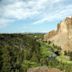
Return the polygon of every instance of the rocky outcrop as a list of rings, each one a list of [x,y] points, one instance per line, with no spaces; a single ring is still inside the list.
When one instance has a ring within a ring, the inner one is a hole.
[[[58,69],[54,68],[49,68],[45,66],[44,68],[44,66],[42,67],[31,68],[26,72],[63,72]]]
[[[50,38],[51,38],[57,34],[57,31],[53,30],[51,31],[47,34],[44,35],[44,41],[45,41]]]
[[[65,33],[69,32],[72,32],[72,17],[67,17],[66,19],[59,24],[58,24],[57,28],[57,32],[61,33],[65,32],[63,33],[67,32]]]
[[[54,43],[56,45],[61,47],[63,49],[61,50],[68,51],[72,51],[72,17],[67,17],[66,19],[57,25],[57,30],[55,32],[54,30],[45,35],[44,36],[44,41],[50,41]]]

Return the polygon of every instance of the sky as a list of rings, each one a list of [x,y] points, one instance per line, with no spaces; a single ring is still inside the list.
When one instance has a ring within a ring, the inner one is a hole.
[[[54,29],[56,29],[57,24],[59,23],[64,19],[69,16],[72,16],[72,0],[0,0],[0,33],[18,33],[31,32],[35,32],[33,33],[38,32],[48,32]]]

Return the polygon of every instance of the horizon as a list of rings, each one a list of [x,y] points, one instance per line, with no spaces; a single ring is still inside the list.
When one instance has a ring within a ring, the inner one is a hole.
[[[65,19],[67,17],[72,16],[72,0],[67,0],[69,1],[65,0],[53,0],[55,1],[51,0],[5,0],[7,1],[3,0],[0,0],[0,33],[46,33],[52,30],[56,29],[58,23],[59,23]]]

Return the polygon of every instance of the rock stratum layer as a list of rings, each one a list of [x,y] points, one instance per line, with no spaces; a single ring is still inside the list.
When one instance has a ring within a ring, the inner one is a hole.
[[[56,45],[62,48],[63,51],[72,51],[72,17],[67,17],[66,19],[59,24],[57,26],[57,30],[53,30],[49,32],[49,33],[44,35],[44,41],[50,41],[54,43]]]

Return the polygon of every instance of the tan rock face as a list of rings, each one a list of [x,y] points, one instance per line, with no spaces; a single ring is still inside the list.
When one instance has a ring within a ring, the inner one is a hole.
[[[44,41],[45,41],[50,38],[56,35],[58,33],[54,30],[53,30],[48,33],[49,34],[44,35]]]
[[[72,18],[67,17],[66,19],[59,24],[58,23],[57,30],[57,31],[62,33],[65,32],[63,33],[67,32],[72,31]]]
[[[64,50],[68,51],[72,51],[72,17],[67,17],[66,19],[59,24],[57,26],[57,30],[55,32],[54,30],[45,35],[44,36],[44,40],[47,41],[51,41],[56,45],[61,47],[62,49],[62,50],[66,51]]]
[[[58,69],[54,68],[49,68],[45,66],[46,67],[41,67],[31,68],[26,72],[63,72]]]

